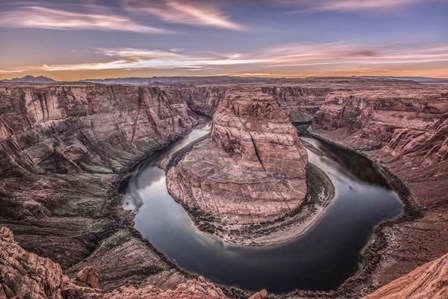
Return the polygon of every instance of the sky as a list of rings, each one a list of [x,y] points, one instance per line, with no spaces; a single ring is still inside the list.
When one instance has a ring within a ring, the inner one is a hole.
[[[176,76],[214,76],[219,75],[242,76],[283,77],[376,75],[381,76],[415,76],[448,77],[448,0],[182,0],[40,0],[0,0],[0,80],[29,75],[42,75],[58,80],[70,80],[129,77]]]

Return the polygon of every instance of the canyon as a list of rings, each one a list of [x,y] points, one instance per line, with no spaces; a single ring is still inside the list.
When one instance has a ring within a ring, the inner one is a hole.
[[[306,195],[306,154],[291,123],[300,124],[312,122],[309,134],[355,151],[375,162],[397,191],[405,205],[404,216],[379,225],[363,252],[363,265],[360,273],[331,292],[299,290],[288,295],[306,297],[361,297],[372,292],[371,298],[410,296],[410,280],[421,295],[427,292],[442,298],[446,291],[446,254],[448,250],[448,203],[448,87],[443,84],[421,84],[411,81],[352,78],[310,78],[288,82],[232,83],[212,84],[199,81],[178,86],[108,85],[89,83],[16,84],[4,83],[0,85],[0,193],[1,257],[0,296],[11,298],[15,296],[70,298],[141,298],[145,296],[199,298],[249,297],[251,293],[227,286],[219,286],[180,269],[143,238],[134,226],[132,213],[122,209],[121,183],[126,181],[134,166],[190,131],[197,124],[213,116],[212,135],[195,144],[176,164],[168,167],[168,190],[196,218],[193,208],[197,204],[206,216],[199,227],[207,232],[223,215],[231,226],[273,221],[300,206]],[[237,180],[251,180],[262,189],[241,189],[244,201],[234,203],[230,200],[235,191],[218,182],[236,180],[228,174],[241,173]],[[266,290],[253,294],[254,298],[267,297]],[[279,192],[272,190],[280,184],[287,186]],[[233,169],[235,160],[243,169]],[[192,192],[194,200],[185,197]],[[223,232],[231,230],[223,225]]]

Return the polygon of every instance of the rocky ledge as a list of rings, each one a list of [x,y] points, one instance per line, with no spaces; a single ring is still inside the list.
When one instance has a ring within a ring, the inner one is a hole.
[[[57,299],[61,298],[72,299],[118,299],[125,298],[132,299],[151,298],[155,299],[174,298],[219,299],[227,298],[221,289],[202,278],[188,280],[178,285],[172,290],[163,289],[153,285],[147,281],[139,284],[123,286],[109,293],[103,292],[100,288],[98,275],[92,267],[85,267],[72,279],[64,274],[60,265],[48,258],[44,258],[32,253],[27,252],[16,243],[12,232],[7,227],[0,227],[0,298],[31,298],[41,299],[50,298]]]
[[[224,232],[244,225],[257,224],[275,220],[298,209],[304,201],[307,191],[305,175],[307,164],[307,153],[298,137],[296,129],[290,124],[288,117],[273,97],[262,93],[246,92],[234,92],[222,101],[214,115],[211,136],[195,145],[176,166],[168,171],[167,179],[168,189],[175,199],[181,203],[195,215],[201,215],[203,220],[215,220]]]
[[[447,254],[433,261],[427,263],[419,267],[401,278],[397,279],[364,298],[365,299],[379,299],[408,298],[448,298],[448,254]]]

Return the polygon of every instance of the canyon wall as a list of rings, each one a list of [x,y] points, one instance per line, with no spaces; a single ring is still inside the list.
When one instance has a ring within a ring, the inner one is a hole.
[[[271,87],[263,87],[262,91],[273,96],[288,115],[291,122],[296,123],[311,121],[313,120],[315,114],[323,103],[326,97],[333,89],[329,87],[317,87],[285,86],[275,86]]]
[[[123,226],[124,221],[132,222],[131,216],[121,211],[120,204],[113,201],[120,173],[146,154],[162,147],[189,130],[197,120],[178,91],[167,88],[133,87],[129,86],[108,86],[89,84],[73,84],[69,85],[16,85],[0,87],[0,169],[2,177],[0,184],[0,223],[6,225],[14,231],[17,241],[25,248],[60,263],[65,270],[74,275],[82,267],[78,264],[89,257],[89,265],[94,265],[100,274],[103,286],[107,289],[171,269],[151,248]],[[114,206],[120,214],[120,218],[114,214]],[[131,252],[130,258],[123,258]]]
[[[322,137],[348,147],[361,151],[391,173],[392,177],[397,176],[407,187],[400,187],[401,196],[409,203],[406,207],[407,215],[405,219],[383,229],[388,246],[380,252],[382,258],[374,276],[374,285],[381,286],[407,273],[424,263],[442,256],[448,249],[448,217],[446,212],[448,207],[448,122],[448,87],[444,85],[412,85],[405,82],[401,85],[393,84],[382,84],[376,88],[369,88],[365,90],[355,90],[337,91],[330,93],[314,119],[312,131]]]

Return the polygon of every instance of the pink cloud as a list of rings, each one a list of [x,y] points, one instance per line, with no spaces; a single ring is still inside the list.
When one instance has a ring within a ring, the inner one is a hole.
[[[248,29],[245,26],[232,21],[228,16],[221,11],[219,7],[211,2],[202,2],[170,0],[156,0],[152,1],[132,0],[121,0],[122,6],[129,12],[136,14],[147,14],[164,22],[184,24],[198,26],[203,26],[219,28],[238,31],[244,31]]]
[[[112,14],[102,14],[80,13],[37,6],[26,6],[13,11],[0,12],[0,27],[25,28],[37,28],[59,30],[92,30],[115,31],[127,31],[145,33],[152,33],[156,34],[167,33],[168,31],[160,28],[152,27],[139,24],[125,17]]]

